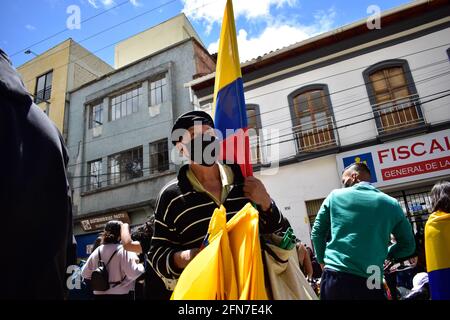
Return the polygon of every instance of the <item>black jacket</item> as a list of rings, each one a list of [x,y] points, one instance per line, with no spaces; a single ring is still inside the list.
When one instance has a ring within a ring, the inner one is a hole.
[[[0,298],[59,299],[64,298],[67,251],[72,243],[72,225],[71,202],[65,168],[69,159],[62,138],[56,127],[39,107],[34,104],[23,83],[4,52],[0,50],[0,202],[2,249],[2,261],[0,265],[1,282],[0,287]]]

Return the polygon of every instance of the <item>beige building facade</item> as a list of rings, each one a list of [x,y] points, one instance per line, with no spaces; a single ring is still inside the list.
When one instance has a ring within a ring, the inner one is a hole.
[[[56,125],[61,132],[65,133],[64,129],[66,102],[66,93],[113,70],[111,66],[90,52],[70,38],[30,60],[17,68],[29,92],[33,95],[35,103],[43,110]]]
[[[195,38],[204,48],[204,46],[199,36],[185,15],[182,13],[174,17],[157,25],[135,35],[119,43],[115,47],[115,68],[120,68],[147,56],[164,49],[189,38]]]

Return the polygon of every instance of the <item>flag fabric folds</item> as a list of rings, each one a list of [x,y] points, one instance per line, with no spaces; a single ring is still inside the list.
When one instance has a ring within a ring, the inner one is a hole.
[[[450,214],[448,213],[437,211],[430,215],[426,224],[425,231],[425,245],[427,269],[428,274],[432,300],[450,300],[450,218]]]
[[[252,168],[250,160],[250,154],[247,117],[243,86],[238,49],[233,9],[231,0],[227,0],[221,30],[215,79],[213,108],[214,112],[215,126],[222,134],[221,149],[221,159],[228,162],[233,162],[239,164],[244,176],[252,176]]]
[[[259,217],[258,211],[249,203],[226,223],[226,212],[224,207],[215,210],[211,219],[208,231],[208,244],[188,265],[181,274],[171,298],[173,300],[268,300],[264,280],[264,270],[259,239],[259,229],[258,225]]]

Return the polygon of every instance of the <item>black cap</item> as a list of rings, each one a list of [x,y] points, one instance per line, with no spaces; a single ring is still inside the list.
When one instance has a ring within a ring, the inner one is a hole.
[[[172,129],[172,142],[174,145],[182,139],[182,136],[173,136],[173,132],[178,129],[183,129],[187,130],[195,124],[200,123],[204,125],[208,125],[214,129],[214,123],[212,117],[207,113],[203,111],[195,110],[196,111],[191,111],[184,114],[179,117],[175,122]]]

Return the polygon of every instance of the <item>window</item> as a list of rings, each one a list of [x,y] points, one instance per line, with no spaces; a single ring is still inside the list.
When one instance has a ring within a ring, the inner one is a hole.
[[[35,93],[35,103],[40,103],[47,100],[51,98],[52,79],[53,71],[51,71],[37,78],[36,88]]]
[[[249,131],[250,132],[249,137],[251,156],[251,164],[259,164],[262,162],[261,147],[261,121],[259,109],[259,105],[250,104],[246,106],[247,112],[248,125],[248,129],[254,129]]]
[[[151,82],[150,83],[150,104],[151,106],[160,104],[165,101],[166,101],[167,97],[167,91],[166,93],[167,87],[166,77],[165,74],[160,76],[156,79]]]
[[[102,103],[100,103],[90,107],[89,124],[89,128],[91,129],[99,126],[103,124],[103,107]]]
[[[141,101],[142,93],[142,87],[138,87],[140,88],[135,88],[122,93],[111,98],[110,117],[111,121],[117,120],[130,114],[138,112],[139,104],[140,99]]]
[[[89,177],[89,182],[88,186],[90,190],[96,189],[101,187],[102,165],[102,161],[100,158],[99,160],[95,160],[88,163]]]
[[[320,199],[305,201],[305,203],[309,220],[311,229],[312,229],[313,226],[318,212],[322,204],[325,199],[323,198],[321,199]]]
[[[150,143],[150,173],[152,174],[162,172],[169,170],[169,164],[168,143],[168,139],[164,139],[162,140]]]
[[[366,69],[363,73],[369,97],[373,110],[376,123],[378,128],[379,134],[384,134],[415,127],[423,123],[424,121],[417,92],[406,60],[395,59],[381,62]]]
[[[113,155],[108,157],[108,184],[113,184],[143,176],[143,159],[142,155],[143,151],[142,145],[141,147],[136,148]]]
[[[336,145],[336,140],[334,130],[334,122],[328,90],[326,85],[317,84],[304,87],[295,91],[289,95],[289,104],[291,108],[291,112],[293,124],[293,129],[296,139],[297,147],[299,152],[305,152],[314,151]]]

